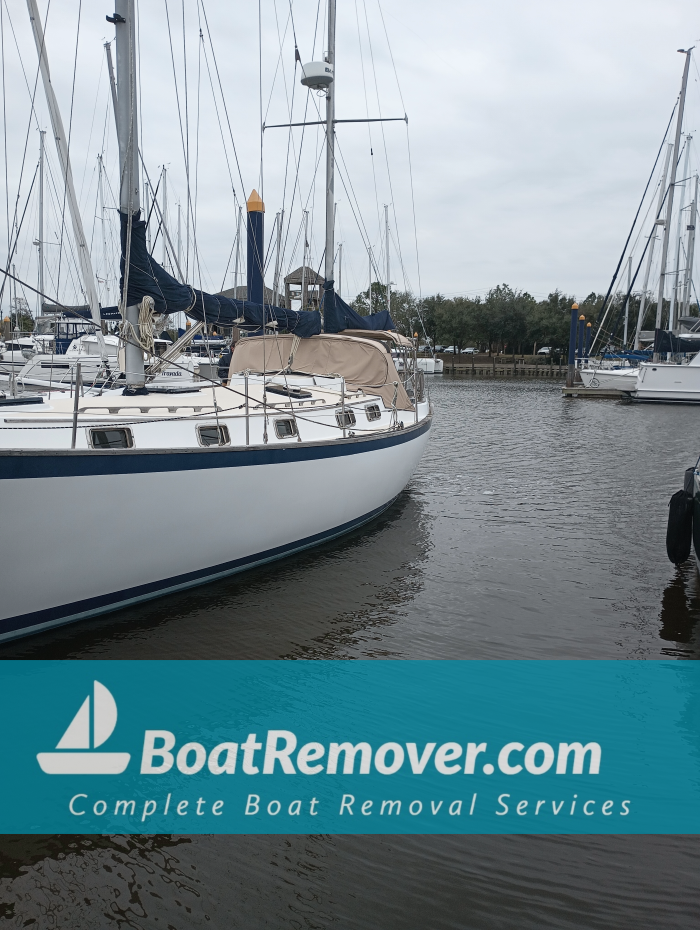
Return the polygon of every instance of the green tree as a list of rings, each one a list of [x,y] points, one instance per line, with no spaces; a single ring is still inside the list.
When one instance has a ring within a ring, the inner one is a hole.
[[[449,300],[444,300],[440,305],[438,311],[438,339],[454,346],[459,350],[467,346],[473,339],[475,328],[474,320],[480,300],[471,300],[467,298],[457,298]]]
[[[449,301],[438,292],[437,294],[422,299],[417,309],[420,313],[420,317],[422,321],[422,326],[419,332],[422,336],[421,330],[424,326],[425,333],[434,347],[438,341],[438,337],[440,322],[440,316],[443,306]]]
[[[369,288],[356,296],[351,305],[357,313],[364,316],[376,313],[387,309],[386,292],[386,286],[380,282],[373,282],[371,286],[371,308],[369,300]]]
[[[24,332],[31,332],[34,328],[34,320],[30,311],[26,300],[22,298],[15,298],[13,301],[15,307],[10,314],[11,326],[13,330],[18,330]]]
[[[484,302],[484,312],[481,324],[491,353],[493,347],[498,351],[509,349],[513,354],[517,350],[521,352],[523,341],[527,336],[529,317],[535,304],[534,298],[526,292],[514,289],[505,283],[489,290]]]
[[[530,315],[527,335],[528,343],[539,347],[548,346],[558,352],[564,352],[568,350],[571,314],[571,307],[575,300],[574,296],[562,294],[558,289],[548,295],[547,299],[536,303]]]
[[[399,332],[406,336],[411,337],[417,332],[421,338],[422,334],[422,328],[419,319],[417,307],[417,302],[413,295],[406,291],[392,291],[391,296],[391,316]]]

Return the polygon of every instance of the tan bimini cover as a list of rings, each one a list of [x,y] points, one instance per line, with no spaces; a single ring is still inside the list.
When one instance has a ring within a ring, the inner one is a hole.
[[[343,335],[390,342],[397,346],[412,348],[413,344],[411,340],[396,331],[380,331],[347,329],[343,333]]]
[[[393,382],[398,382],[396,402],[397,409],[410,411],[414,409],[402,383],[391,356],[381,344],[376,341],[337,334],[323,334],[301,339],[290,334],[242,338],[235,344],[230,366],[229,373],[241,373],[247,370],[258,373],[263,371],[273,375],[287,369],[292,350],[294,354],[289,367],[293,372],[314,375],[340,375],[345,379],[348,389],[360,389],[381,396],[387,408],[392,408],[395,388]]]

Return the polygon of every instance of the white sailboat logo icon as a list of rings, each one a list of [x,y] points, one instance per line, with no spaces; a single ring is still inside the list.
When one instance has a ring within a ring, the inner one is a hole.
[[[102,745],[111,735],[117,723],[117,705],[110,691],[98,681],[94,681],[92,698],[88,695],[55,748],[60,752],[38,753],[37,759],[42,770],[49,774],[121,774],[126,768],[130,759],[130,753],[96,752],[90,751]]]

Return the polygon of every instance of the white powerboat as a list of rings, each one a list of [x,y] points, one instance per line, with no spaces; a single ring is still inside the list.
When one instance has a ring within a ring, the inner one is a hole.
[[[25,336],[17,336],[2,344],[0,348],[0,374],[9,375],[17,375],[30,359],[38,352],[42,352],[42,345],[30,334]]]
[[[443,369],[443,363],[441,359],[430,357],[419,356],[414,360],[417,368],[427,374],[442,373]],[[403,371],[405,367],[403,354],[396,351],[392,352],[397,371]]]
[[[654,363],[641,363],[636,387],[631,396],[636,401],[671,403],[700,403],[700,352],[686,364]]]

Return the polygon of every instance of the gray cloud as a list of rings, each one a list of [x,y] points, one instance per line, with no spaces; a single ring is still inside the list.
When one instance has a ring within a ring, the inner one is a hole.
[[[581,295],[606,288],[677,95],[683,60],[674,50],[691,44],[700,32],[697,5],[686,0],[557,2],[472,2],[383,0],[382,8],[400,84],[399,91],[376,0],[338,3],[337,116],[378,116],[375,73],[383,116],[409,116],[422,292],[477,293],[503,280],[541,296],[556,287]],[[219,288],[235,232],[234,200],[198,29],[207,34],[196,0],[185,0],[191,195],[197,187],[197,237],[204,286]],[[398,124],[339,126],[339,144],[369,237],[379,256],[382,204],[392,203],[391,224],[400,241],[407,280],[418,291],[405,125]],[[209,0],[205,3],[243,180],[242,190],[229,139],[228,154],[238,198],[260,184],[257,5]],[[102,45],[113,33],[104,17],[112,7],[83,3],[73,108],[72,155],[86,226],[91,234],[96,202],[95,160],[104,145],[112,186],[116,188],[116,151]],[[164,3],[140,1],[140,51],[143,148],[151,176],[168,163],[173,203],[185,200],[184,161]],[[294,66],[292,27],[284,0],[262,0],[263,115],[268,123],[288,121]],[[29,98],[6,13],[4,22],[9,198],[13,207],[29,117]],[[78,0],[52,0],[46,34],[51,67],[65,122],[69,122]],[[319,264],[323,245],[323,158],[313,186],[314,166],[321,152],[322,132],[306,129],[298,189],[312,214],[312,259]],[[367,257],[345,188],[337,181],[338,237],[344,243],[344,292],[351,295],[367,285]],[[263,169],[268,231],[282,200],[289,133],[278,129],[264,133]],[[294,28],[303,61],[319,56],[324,46],[322,10],[314,47],[316,5],[294,0]],[[11,0],[8,5],[30,86],[35,80],[36,60],[24,2]],[[182,115],[185,119],[181,3],[168,3]],[[699,71],[692,65],[686,126],[695,130],[700,122]],[[291,254],[301,219],[299,193],[292,210],[286,265],[299,265],[301,253]],[[37,133],[29,129],[22,205],[36,160]],[[16,261],[31,282],[36,274],[32,247],[24,242]],[[294,119],[302,119],[308,93],[296,83]],[[404,286],[397,255],[392,253],[392,280]],[[48,128],[41,89],[36,107],[42,127]],[[287,176],[287,211],[294,180],[293,158]],[[0,221],[0,242],[5,242],[5,220]],[[298,148],[302,130],[292,136]]]

